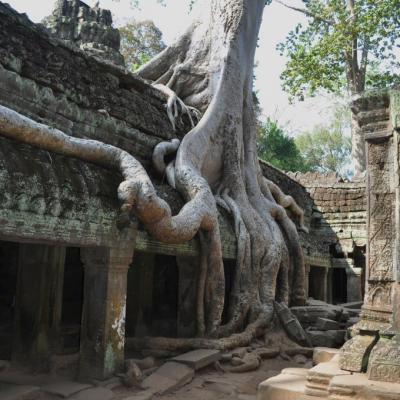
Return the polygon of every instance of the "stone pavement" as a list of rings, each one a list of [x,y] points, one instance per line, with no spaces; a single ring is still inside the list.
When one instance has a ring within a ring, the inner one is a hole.
[[[83,384],[63,378],[47,375],[29,375],[11,369],[0,371],[0,400],[152,400],[164,399],[169,400],[256,400],[256,394],[259,383],[272,376],[278,375],[282,368],[302,366],[294,362],[295,358],[284,360],[279,358],[264,360],[257,371],[239,374],[228,372],[217,371],[213,365],[216,358],[220,358],[220,354],[206,352],[183,355],[181,363],[175,360],[164,363],[143,381],[143,386],[149,386],[145,389],[125,387],[120,378],[116,377],[104,382],[94,382],[90,384]],[[194,368],[187,365],[188,359]],[[200,369],[205,362],[206,366]]]

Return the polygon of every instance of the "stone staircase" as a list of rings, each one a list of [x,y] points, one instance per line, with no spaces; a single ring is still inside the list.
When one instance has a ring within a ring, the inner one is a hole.
[[[368,380],[366,374],[353,373],[339,369],[339,355],[337,349],[326,349],[316,348],[314,354],[314,361],[317,365],[310,369],[290,368],[282,370],[281,374],[262,382],[259,386],[257,400],[363,400],[400,400],[400,384],[372,381]]]

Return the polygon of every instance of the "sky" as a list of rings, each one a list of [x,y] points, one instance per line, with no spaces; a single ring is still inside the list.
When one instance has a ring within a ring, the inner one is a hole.
[[[291,29],[299,22],[305,22],[304,16],[297,12],[289,10],[278,3],[274,2],[265,9],[259,37],[259,45],[256,55],[257,62],[255,87],[258,92],[264,118],[271,117],[284,127],[289,134],[296,135],[304,131],[312,129],[316,125],[323,123],[332,108],[332,100],[327,96],[311,99],[291,105],[288,100],[288,96],[282,91],[279,77],[284,68],[286,60],[278,54],[276,46],[279,42],[283,41]],[[142,0],[140,10],[133,10],[129,0],[99,0],[100,7],[112,10],[115,26],[122,25],[131,18],[140,19],[152,19],[163,33],[164,42],[169,45],[177,35],[188,27],[193,17],[193,13],[189,13],[187,0],[168,0],[168,6],[164,7],[158,4],[156,0]],[[54,7],[55,0],[5,0],[19,12],[25,12],[32,21],[37,22],[51,13]],[[87,4],[94,6],[95,0],[86,0]],[[290,4],[296,5],[299,0],[291,0]]]

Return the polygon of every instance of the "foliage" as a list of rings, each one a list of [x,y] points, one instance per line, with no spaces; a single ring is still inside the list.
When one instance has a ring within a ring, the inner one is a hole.
[[[127,68],[133,71],[140,67],[165,48],[165,45],[162,40],[162,34],[152,21],[148,20],[144,21],[135,21],[135,20],[120,28],[119,29],[121,36],[121,52],[125,59]]]
[[[351,137],[345,134],[343,125],[336,122],[327,126],[320,125],[314,128],[311,132],[307,132],[300,135],[295,139],[295,143],[303,158],[307,169],[311,171],[330,172],[337,172],[342,175],[347,175],[346,167],[349,167],[351,156]]]
[[[281,76],[283,87],[291,96],[302,99],[306,95],[313,95],[319,87],[333,92],[346,88],[353,94],[362,92],[365,88],[386,86],[400,81],[398,73],[400,63],[396,59],[396,53],[400,45],[399,25],[400,17],[399,9],[400,5],[400,0],[302,0],[303,8],[294,7],[279,0],[275,0],[287,7],[300,12],[307,16],[309,23],[305,26],[299,24],[288,35],[285,41],[277,46],[281,53],[286,55],[289,59]]]
[[[280,169],[286,171],[305,171],[305,166],[304,161],[295,143],[294,139],[284,133],[284,131],[278,126],[277,122],[268,118],[266,122],[258,127],[258,139],[257,148],[259,157]]]

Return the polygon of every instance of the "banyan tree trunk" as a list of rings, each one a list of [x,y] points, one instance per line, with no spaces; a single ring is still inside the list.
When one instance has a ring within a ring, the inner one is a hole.
[[[173,217],[168,204],[158,197],[149,177],[137,160],[126,152],[100,142],[69,137],[61,132],[36,123],[3,108],[0,109],[0,131],[7,136],[53,151],[103,165],[119,167],[124,179],[119,188],[119,197],[122,203],[122,215],[127,221],[132,213],[136,214],[153,236],[162,242],[177,243],[185,242],[200,233],[202,255],[198,277],[197,308],[197,338],[179,339],[153,338],[137,340],[137,344],[169,349],[203,347],[228,348],[249,343],[252,338],[266,329],[273,318],[273,300],[302,304],[305,300],[304,285],[304,260],[295,223],[288,217],[285,208],[289,207],[301,218],[301,212],[295,203],[262,175],[257,157],[255,117],[252,98],[254,56],[265,0],[211,0],[206,2],[202,18],[194,23],[180,39],[137,72],[144,78],[150,80],[168,96],[168,110],[172,123],[180,112],[192,113],[194,109],[200,110],[202,115],[197,125],[185,135],[181,143],[170,143],[167,151],[177,151],[174,163],[168,166],[169,180],[183,196],[186,202],[180,213]],[[234,220],[237,239],[237,259],[234,282],[227,311],[228,322],[222,325],[222,313],[224,309],[225,282],[218,217],[218,207],[222,207],[230,212]]]

